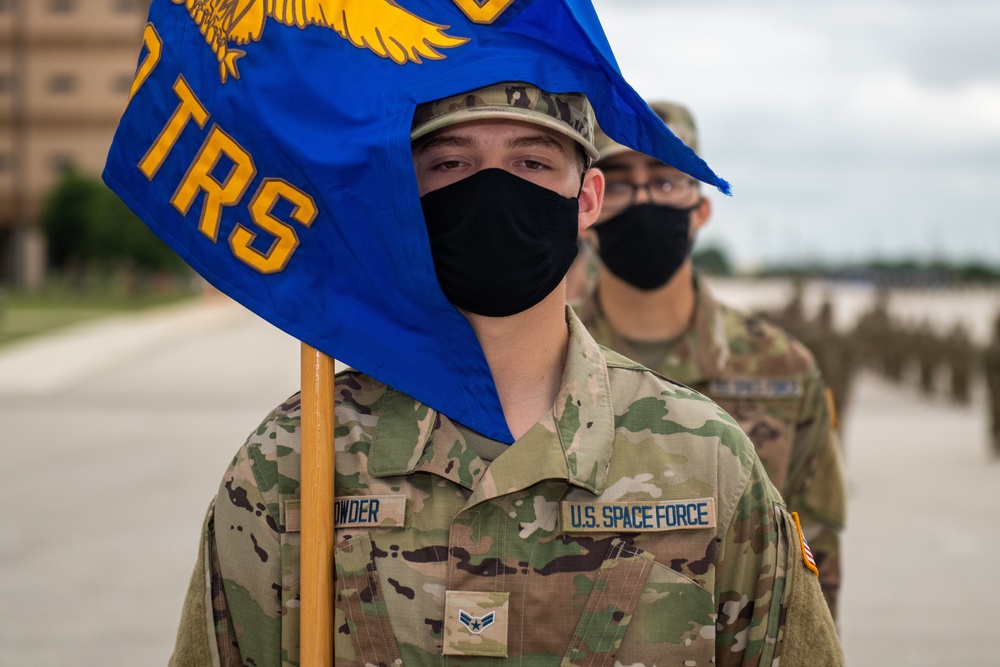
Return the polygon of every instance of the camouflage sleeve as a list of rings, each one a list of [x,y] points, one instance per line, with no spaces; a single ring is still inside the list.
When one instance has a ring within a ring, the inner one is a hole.
[[[806,385],[797,421],[785,501],[789,510],[798,512],[805,535],[811,546],[820,571],[820,584],[835,619],[837,615],[837,603],[841,581],[840,535],[845,523],[846,509],[846,491],[839,434],[834,423],[833,406],[824,382],[818,370],[814,370]]]
[[[721,667],[748,665],[770,665],[774,658],[783,620],[780,611],[781,589],[784,584],[783,570],[787,555],[787,539],[782,535],[776,517],[775,502],[779,495],[766,476],[759,461],[754,460],[749,479],[737,503],[732,521],[720,538],[720,549],[717,561],[715,598],[717,602],[716,662]]]
[[[278,527],[265,494],[271,480],[267,480],[268,462],[257,441],[266,438],[267,431],[274,426],[270,419],[248,441],[237,454],[223,478],[216,501],[213,560],[217,559],[216,576],[221,578],[221,586],[214,591],[214,613],[226,619],[227,626],[215,625],[220,647],[236,644],[241,661],[236,663],[261,667],[282,667],[282,576]]]
[[[220,667],[244,667],[239,651],[239,646],[225,594],[224,587],[213,518],[209,524],[206,542],[208,550],[208,558],[207,563],[210,570],[209,584],[212,608],[211,609],[215,638],[215,643]]]
[[[167,667],[242,667],[222,587],[222,581],[215,538],[213,501],[209,507],[203,526],[196,561],[182,611],[174,650]]]
[[[716,584],[717,616],[716,663],[721,667],[749,666],[760,667],[782,664],[839,665],[842,661],[833,622],[821,593],[818,580],[804,565],[797,528],[759,462],[755,461],[730,525],[720,539]],[[800,629],[810,626],[834,637],[832,644],[803,649],[795,647],[809,658],[807,662],[790,662],[781,656],[785,645],[791,638],[800,641]]]

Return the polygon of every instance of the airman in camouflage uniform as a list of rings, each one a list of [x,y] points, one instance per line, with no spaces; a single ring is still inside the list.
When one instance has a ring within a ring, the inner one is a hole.
[[[964,325],[960,322],[955,324],[943,342],[944,356],[949,367],[950,392],[952,400],[959,404],[968,404],[970,400],[970,392],[971,378],[976,355],[976,350]]]
[[[523,327],[524,318],[558,308],[557,328],[564,337],[554,389],[533,423],[521,430],[503,390],[504,366],[490,362],[515,442],[510,446],[490,440],[365,374],[347,370],[336,377],[336,450],[335,659],[339,665],[698,665],[842,665],[835,631],[795,517],[789,513],[738,425],[712,401],[599,347],[565,303],[564,280],[546,300],[506,319],[525,335],[538,336],[539,326]],[[172,665],[298,665],[300,403],[294,396],[265,419],[233,459],[206,520],[201,555],[191,584]],[[535,119],[461,124],[461,116],[437,134],[448,171],[461,168],[482,145],[484,164],[513,146],[540,161],[554,142],[516,141],[498,149],[484,128],[501,138],[539,132]],[[417,143],[414,161],[422,194],[428,175]],[[586,171],[585,178],[604,188],[597,171]],[[486,100],[504,84],[476,93]],[[483,323],[467,313],[478,334]],[[490,341],[480,337],[490,361]]]
[[[789,508],[798,512],[820,569],[823,590],[834,616],[840,583],[840,533],[845,523],[845,486],[834,404],[811,352],[783,331],[756,317],[743,314],[715,300],[705,283],[694,277],[689,252],[673,274],[660,276],[666,283],[637,286],[645,276],[623,277],[605,261],[604,248],[599,249],[602,260],[598,286],[577,308],[584,324],[601,344],[638,361],[662,375],[689,386],[718,402],[750,437],[770,479],[786,499]],[[696,229],[706,223],[711,209],[697,190],[683,185],[687,181],[680,172],[618,144],[599,131],[596,143],[602,155],[596,166],[606,171],[609,194],[614,186],[632,186],[630,207],[657,205],[691,212],[682,231],[692,237]],[[697,131],[688,110],[671,102],[650,105],[679,137],[697,151]],[[604,244],[601,234],[605,226],[622,224],[630,209],[608,210],[608,199],[597,226],[597,243]],[[686,199],[668,200],[679,188]]]
[[[919,369],[919,386],[922,393],[929,396],[934,394],[936,387],[936,382],[939,368],[944,358],[944,349],[929,321],[924,318],[915,329],[907,334],[912,346],[912,353],[916,358]]]
[[[857,365],[857,353],[850,339],[835,329],[833,307],[829,294],[827,294],[811,327],[811,333],[804,337],[798,337],[814,355],[821,372],[832,393],[837,412],[837,419],[841,424],[844,419],[844,412],[849,404]]]
[[[894,326],[889,311],[890,291],[885,287],[879,287],[876,291],[872,307],[859,318],[852,333],[852,337],[859,351],[862,362],[867,367],[886,374],[883,358],[883,350],[888,341],[895,345],[894,335]]]
[[[1000,312],[995,316],[992,340],[983,352],[983,372],[985,377],[987,389],[987,406],[988,410],[990,450],[994,457],[1000,458]]]

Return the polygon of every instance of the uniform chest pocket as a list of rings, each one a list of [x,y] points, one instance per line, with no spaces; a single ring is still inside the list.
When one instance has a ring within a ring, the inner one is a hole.
[[[377,665],[401,665],[398,648],[380,584],[373,553],[372,542],[368,533],[363,533],[338,544],[335,550],[336,599],[335,622],[336,664]],[[350,642],[345,641],[344,634],[349,635]]]
[[[618,652],[617,661],[625,665],[683,665],[691,667],[711,664],[715,654],[715,606],[712,593],[682,574],[660,563],[653,563],[644,585],[629,628]]]
[[[621,541],[612,544],[595,581],[568,650],[561,663],[562,667],[609,667],[617,663],[625,665],[708,665],[714,656],[715,634],[714,600],[712,594],[684,575],[654,560],[652,554]]]

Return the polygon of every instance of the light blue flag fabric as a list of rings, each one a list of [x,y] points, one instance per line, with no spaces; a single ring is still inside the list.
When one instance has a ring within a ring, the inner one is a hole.
[[[289,334],[497,441],[512,442],[486,360],[467,320],[447,301],[436,280],[411,161],[409,133],[415,105],[503,81],[527,81],[551,92],[585,92],[606,134],[727,192],[729,186],[673,135],[623,79],[590,0],[280,0],[153,0],[131,96],[110,150],[104,174],[106,183],[165,241],[214,286]]]

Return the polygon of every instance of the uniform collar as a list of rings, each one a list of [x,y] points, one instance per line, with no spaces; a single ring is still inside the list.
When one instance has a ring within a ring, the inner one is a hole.
[[[686,385],[694,385],[722,374],[731,357],[731,352],[724,319],[721,315],[719,305],[704,281],[694,276],[695,304],[691,326],[672,343],[664,356],[664,361],[657,367],[652,369],[669,378]],[[581,320],[599,342],[628,358],[639,356],[631,343],[612,328],[601,308],[595,288],[579,307]]]
[[[380,414],[369,452],[369,473],[381,477],[427,472],[443,477],[474,491],[472,503],[520,490],[544,480],[561,480],[599,494],[605,487],[614,437],[614,418],[608,372],[603,352],[571,309],[567,308],[566,315],[569,332],[569,343],[563,381],[552,409],[490,465],[479,459],[458,428],[448,417],[389,387],[378,406]]]
[[[715,299],[707,285],[695,275],[694,279],[695,301],[694,315],[691,326],[676,343],[671,351],[670,362],[675,364],[683,370],[675,379],[686,384],[696,384],[724,374],[731,357],[731,351],[725,319],[722,315],[719,303]]]

